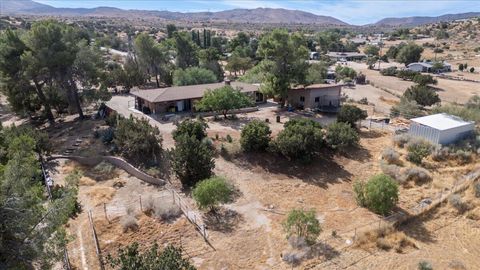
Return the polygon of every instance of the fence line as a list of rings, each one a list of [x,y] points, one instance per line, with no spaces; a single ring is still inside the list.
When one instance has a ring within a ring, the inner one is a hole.
[[[98,240],[95,228],[93,221],[91,209],[88,213],[89,221],[92,232],[94,242],[95,246],[96,253],[99,261],[100,269],[103,270],[105,269],[102,257],[101,250],[99,244],[99,240]]]

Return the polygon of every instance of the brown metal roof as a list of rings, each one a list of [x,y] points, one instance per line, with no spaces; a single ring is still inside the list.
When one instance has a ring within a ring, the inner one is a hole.
[[[171,101],[189,99],[201,98],[208,89],[212,90],[227,85],[223,82],[218,83],[206,84],[183,86],[176,86],[172,87],[143,90],[138,89],[131,92],[131,94],[145,100],[153,103]],[[260,85],[256,85],[239,82],[231,82],[230,85],[235,89],[239,88],[241,92],[253,92],[258,91]]]

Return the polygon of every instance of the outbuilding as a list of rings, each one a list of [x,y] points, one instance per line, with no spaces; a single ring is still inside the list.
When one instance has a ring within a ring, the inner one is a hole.
[[[465,121],[459,117],[442,113],[439,114],[437,114],[411,119],[409,131],[410,135],[423,138],[434,144],[440,144],[444,145],[454,143],[474,133],[474,122],[469,122]]]

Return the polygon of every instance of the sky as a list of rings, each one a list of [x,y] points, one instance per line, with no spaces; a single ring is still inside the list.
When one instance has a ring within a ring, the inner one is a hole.
[[[56,7],[76,7],[90,8],[102,6],[116,7],[123,9],[162,10],[185,12],[208,11],[218,11],[236,8],[247,8],[249,9],[261,7],[293,9],[301,10],[313,13],[319,15],[324,15],[331,16],[351,24],[359,25],[373,23],[381,19],[388,17],[429,16],[435,16],[453,13],[476,12],[480,12],[480,0],[463,0],[459,1],[453,0],[431,0],[427,1],[419,0],[405,0],[401,1],[393,0],[324,0],[320,1],[308,0],[237,0],[230,1],[226,0],[147,0],[104,0],[100,1],[88,0],[79,1],[77,0],[34,0],[34,1]]]

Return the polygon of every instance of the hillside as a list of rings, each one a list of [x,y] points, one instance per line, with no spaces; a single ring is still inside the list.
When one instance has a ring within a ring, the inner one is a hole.
[[[270,8],[244,9],[237,9],[215,12],[192,12],[188,13],[164,11],[132,10],[126,10],[109,7],[85,8],[57,8],[47,5],[40,4],[30,0],[11,0],[9,1],[2,1],[0,10],[2,14],[50,15],[57,16],[81,16],[114,17],[132,17],[132,16],[145,18],[152,17],[168,20],[177,21],[203,21],[247,23],[261,23],[304,24],[315,24],[345,26],[349,24],[335,18],[328,16],[323,16],[297,10],[278,9]]]
[[[453,14],[449,14],[438,16],[433,17],[421,16],[405,17],[399,18],[386,18],[379,21],[372,25],[376,26],[391,26],[395,27],[400,26],[416,26],[447,21],[451,21],[470,18],[480,16],[480,12],[468,12],[470,13]]]

